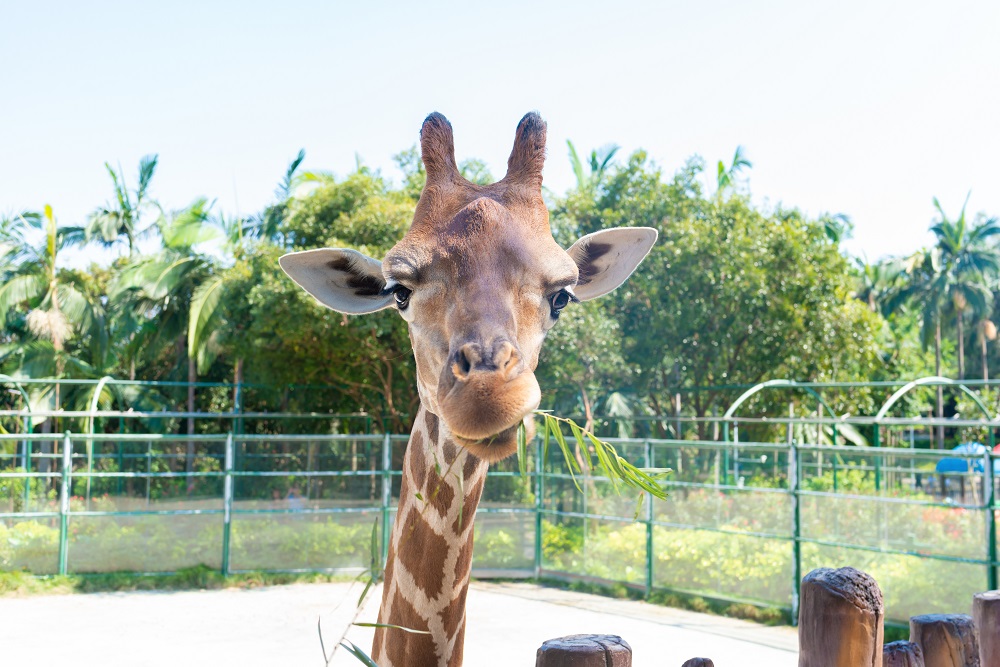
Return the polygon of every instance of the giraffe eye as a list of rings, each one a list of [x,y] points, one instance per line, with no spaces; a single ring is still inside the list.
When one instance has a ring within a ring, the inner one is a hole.
[[[578,300],[566,289],[562,289],[554,294],[549,299],[551,310],[551,314],[553,318],[558,318],[562,310],[572,301]]]
[[[400,310],[405,310],[409,303],[410,296],[412,295],[412,290],[401,285],[397,285],[393,291],[393,292],[397,306]]]

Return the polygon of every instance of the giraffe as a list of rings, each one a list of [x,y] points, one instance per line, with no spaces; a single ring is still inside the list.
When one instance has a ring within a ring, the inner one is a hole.
[[[565,251],[553,238],[541,189],[547,124],[534,111],[520,119],[504,179],[489,185],[475,185],[462,177],[455,161],[452,125],[441,113],[431,113],[421,126],[420,141],[426,178],[409,231],[380,261],[350,249],[317,249],[287,254],[279,260],[283,270],[322,305],[346,314],[363,314],[394,307],[407,323],[416,365],[420,405],[404,457],[401,493],[386,563],[379,624],[425,631],[421,635],[390,627],[376,628],[372,656],[381,667],[458,666],[462,664],[466,598],[471,569],[475,511],[481,498],[488,465],[516,453],[518,427],[524,424],[529,439],[535,434],[531,415],[542,397],[534,373],[544,338],[566,306],[612,292],[629,277],[657,240],[655,229],[638,227],[609,229],[587,234]]]

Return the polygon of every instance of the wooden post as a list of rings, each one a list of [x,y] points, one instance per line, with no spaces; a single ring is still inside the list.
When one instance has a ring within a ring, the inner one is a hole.
[[[715,667],[714,663],[711,659],[705,658],[693,658],[683,663],[682,667]]]
[[[980,667],[979,652],[974,623],[970,616],[961,614],[930,614],[910,617],[910,641],[919,644],[923,650],[925,667]]]
[[[545,641],[536,653],[536,667],[632,667],[632,649],[621,637],[614,635],[586,635],[580,634]]]
[[[802,580],[799,619],[799,667],[858,667],[864,665],[879,665],[882,659],[884,610],[882,593],[874,579],[870,575],[850,567],[837,569],[821,568],[812,571]]]
[[[925,667],[925,664],[920,646],[912,642],[902,640],[886,644],[883,651],[883,667]]]
[[[973,616],[979,639],[979,653],[981,665],[987,666],[994,665],[1000,665],[1000,591],[995,590],[975,595],[973,603]]]

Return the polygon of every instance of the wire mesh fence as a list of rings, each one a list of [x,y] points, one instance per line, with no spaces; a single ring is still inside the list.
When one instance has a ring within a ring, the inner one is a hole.
[[[647,593],[662,590],[795,610],[800,577],[814,567],[851,565],[871,573],[884,589],[888,618],[903,621],[913,614],[964,609],[971,594],[996,585],[997,557],[994,498],[998,474],[991,449],[977,454],[924,449],[682,440],[612,440],[622,455],[637,464],[672,468],[667,502],[616,493],[608,479],[571,475],[556,450],[543,462],[537,447],[530,450],[527,476],[519,475],[516,460],[493,465],[476,521],[475,576],[549,577],[623,584]],[[46,574],[126,571],[156,574],[204,564],[227,573],[253,570],[359,572],[368,565],[373,526],[383,553],[399,494],[405,435],[221,435],[173,436],[68,433],[63,435],[0,435],[0,569]]]

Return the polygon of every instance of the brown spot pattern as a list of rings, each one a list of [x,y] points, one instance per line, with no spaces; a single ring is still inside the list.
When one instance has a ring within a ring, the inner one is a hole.
[[[394,665],[434,665],[439,664],[432,635],[408,633],[402,630],[387,628],[386,633],[386,653]],[[428,625],[419,615],[411,603],[397,590],[392,602],[394,625],[417,630],[428,630]]]
[[[407,512],[403,529],[397,549],[398,558],[402,564],[412,575],[420,588],[422,588],[427,597],[432,599],[438,596],[442,589],[443,581],[442,572],[433,570],[440,557],[433,556],[447,553],[448,545],[445,538],[434,533],[415,509],[411,507]]]
[[[473,540],[471,536],[468,542],[462,546],[457,557],[455,567],[455,578],[456,582],[467,581],[471,571],[471,565],[473,554]]]
[[[441,617],[444,628],[445,635],[450,638],[459,630],[465,617],[466,601],[468,586],[466,582],[462,587],[458,595],[441,611]]]
[[[482,461],[481,459],[470,453],[468,453],[463,468],[464,479],[470,479],[476,471]]]
[[[453,522],[452,529],[455,534],[458,534],[472,523],[477,508],[483,491],[485,481],[485,477],[482,477],[473,484],[471,488],[466,485],[464,502],[461,514],[461,523],[459,523],[459,517]]]
[[[455,493],[452,487],[433,469],[427,471],[427,500],[442,518],[446,518],[455,498]]]
[[[432,443],[437,443],[439,435],[439,426],[438,417],[429,411],[425,411],[425,423],[428,435]]]
[[[411,436],[409,446],[409,453],[410,457],[409,468],[416,489],[422,489],[426,478],[427,468],[425,446],[423,435],[419,431],[415,431]]]

